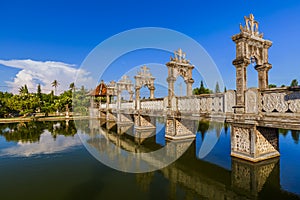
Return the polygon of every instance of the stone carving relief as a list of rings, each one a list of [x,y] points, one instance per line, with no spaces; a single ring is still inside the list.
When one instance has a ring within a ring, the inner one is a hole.
[[[234,90],[231,90],[227,91],[224,95],[225,101],[224,99],[225,107],[225,112],[232,113],[234,112],[233,106],[237,105],[236,104],[236,94]]]
[[[288,94],[285,96],[285,100],[287,100],[289,105],[289,109],[293,112],[296,113],[300,113],[300,92],[298,91],[299,92],[294,92],[290,94]]]
[[[232,143],[231,146],[233,151],[237,152],[248,153],[249,155],[250,151],[250,129],[247,128],[235,127],[233,129],[232,139]]]
[[[262,109],[266,112],[268,113],[276,111],[280,113],[284,113],[288,111],[289,107],[291,111],[297,112],[297,111],[296,107],[300,107],[299,102],[292,100],[287,101],[285,97],[286,97],[286,94],[284,93],[263,93],[262,96]]]
[[[273,152],[278,150],[278,139],[276,129],[272,128],[269,128],[257,127],[256,133],[257,135],[257,146],[256,151],[257,155],[260,155]]]
[[[245,97],[246,97],[245,101],[246,109],[246,113],[257,113],[258,111],[258,100],[257,102],[258,97],[258,93],[257,89],[248,89],[250,90],[246,91]]]
[[[135,86],[140,88],[144,86],[148,87],[150,89],[152,87],[154,87],[154,81],[155,79],[150,72],[149,68],[145,66],[143,66],[138,72],[136,76],[134,77],[136,82],[135,85]]]
[[[261,38],[263,37],[263,34],[260,34],[258,30],[258,22],[254,19],[254,15],[252,14],[251,13],[249,17],[244,16],[246,17],[244,17],[245,21],[245,26],[243,27],[240,23],[240,28],[241,32],[246,33],[248,33],[252,35],[257,36]]]
[[[148,110],[164,110],[164,101],[162,100],[157,100],[153,101],[142,101],[141,104],[141,109]]]

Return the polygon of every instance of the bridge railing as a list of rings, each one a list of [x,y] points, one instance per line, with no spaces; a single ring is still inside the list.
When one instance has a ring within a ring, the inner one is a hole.
[[[140,106],[141,104],[141,109],[144,110],[163,110],[167,109],[165,107],[165,103],[163,98],[158,98],[160,99],[142,100]]]
[[[234,111],[232,107],[235,105],[235,91],[231,90],[225,93],[209,94],[196,95],[188,97],[178,97],[177,100],[177,106],[178,110],[183,112],[200,113],[233,113]]]
[[[224,112],[224,106],[223,108],[224,100],[224,96],[221,92],[220,94],[197,95],[188,97],[178,97],[177,102],[179,112],[180,111],[192,112],[201,113],[222,112]]]
[[[121,109],[127,109],[125,110],[130,109],[135,109],[135,102],[133,101],[131,102],[125,102],[121,103]]]
[[[224,93],[196,95],[188,97],[177,97],[172,100],[172,110],[175,111],[195,113],[233,113],[234,111],[233,107],[236,101],[236,94],[234,90],[230,90]],[[140,105],[140,110],[167,111],[168,101],[168,97],[163,98],[141,100]],[[121,102],[121,109],[135,109],[135,101],[131,102]],[[109,104],[109,109],[117,109],[117,104]],[[106,108],[106,105],[102,105],[101,108]]]
[[[273,88],[275,89],[270,89],[262,91],[261,94],[260,111],[264,113],[296,113],[300,114],[300,91],[292,90],[288,88]]]

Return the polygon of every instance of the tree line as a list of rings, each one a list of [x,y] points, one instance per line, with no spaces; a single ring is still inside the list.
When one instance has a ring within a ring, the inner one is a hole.
[[[14,94],[7,92],[0,92],[0,117],[6,117],[27,116],[36,113],[44,113],[46,117],[51,113],[56,113],[68,111],[82,112],[86,112],[89,105],[89,101],[86,97],[87,91],[83,86],[79,89],[76,89],[74,83],[70,83],[69,90],[65,91],[59,95],[57,95],[57,88],[59,84],[57,80],[55,80],[51,83],[55,90],[55,94],[53,90],[48,94],[42,92],[40,83],[37,87],[36,92],[30,93],[28,90],[27,85],[21,86],[19,89],[19,94]],[[72,108],[73,103],[76,103],[76,107],[77,111]],[[77,102],[73,102],[74,98]]]

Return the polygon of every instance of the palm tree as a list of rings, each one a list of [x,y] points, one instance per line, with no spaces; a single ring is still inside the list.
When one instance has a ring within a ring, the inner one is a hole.
[[[20,87],[19,89],[19,93],[22,95],[25,95],[29,93],[28,90],[26,83],[25,85]]]
[[[69,87],[74,93],[75,89],[75,83],[73,81],[69,86]]]
[[[57,88],[59,84],[57,80],[54,80],[52,83],[52,87],[56,88],[55,89],[55,95],[57,95]]]

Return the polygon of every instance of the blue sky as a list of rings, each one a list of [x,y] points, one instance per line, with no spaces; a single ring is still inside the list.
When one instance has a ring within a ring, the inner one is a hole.
[[[19,84],[32,82],[31,86],[34,91],[37,83],[42,83],[45,89],[51,90],[50,82],[56,78],[61,83],[60,90],[65,89],[89,52],[101,42],[110,37],[125,30],[142,27],[162,27],[172,29],[183,33],[191,37],[201,44],[215,61],[221,73],[227,88],[235,89],[235,71],[232,61],[235,56],[235,46],[230,37],[239,32],[239,24],[244,22],[243,16],[253,13],[260,26],[260,32],[264,32],[264,37],[273,41],[273,45],[270,49],[269,61],[273,66],[270,72],[269,82],[279,85],[284,84],[288,85],[292,79],[296,78],[300,81],[299,64],[298,60],[300,52],[298,48],[300,41],[300,0],[268,0],[263,1],[259,0],[205,1],[200,0],[188,1],[141,0],[79,1],[60,1],[56,0],[46,1],[12,1],[0,1],[0,20],[1,24],[0,41],[0,90],[10,91]],[[257,86],[257,75],[253,68],[248,67],[249,78],[248,82],[249,86]],[[194,87],[198,86],[200,80],[196,80]]]

